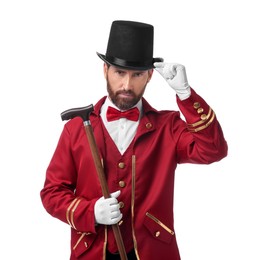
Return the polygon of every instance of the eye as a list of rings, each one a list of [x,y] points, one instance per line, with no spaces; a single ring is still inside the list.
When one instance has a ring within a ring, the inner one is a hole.
[[[143,74],[143,72],[135,72],[134,75],[136,77],[141,77]]]
[[[121,76],[122,76],[126,73],[124,71],[120,70],[116,70],[115,73]]]

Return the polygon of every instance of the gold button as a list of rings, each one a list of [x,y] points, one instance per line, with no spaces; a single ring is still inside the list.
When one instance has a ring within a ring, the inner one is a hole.
[[[120,208],[124,208],[124,204],[121,200],[121,202],[119,202],[119,206]]]
[[[118,164],[119,169],[120,167],[122,170],[125,166],[125,163],[121,162]]]
[[[197,109],[200,107],[200,103],[198,102],[194,102],[193,106],[196,110]]]
[[[152,124],[149,122],[150,123],[146,123],[146,127],[147,129],[151,129],[152,128]]]
[[[123,224],[123,220],[121,220],[118,224],[119,226]]]
[[[202,120],[206,120],[207,119],[207,115],[206,114],[202,114],[201,117]]]
[[[155,237],[159,237],[160,235],[160,231],[158,231],[155,233]]]
[[[201,114],[204,110],[203,108],[198,108],[197,111],[197,113]]]
[[[119,185],[122,189],[123,188],[126,186],[126,183],[123,181],[119,181]]]

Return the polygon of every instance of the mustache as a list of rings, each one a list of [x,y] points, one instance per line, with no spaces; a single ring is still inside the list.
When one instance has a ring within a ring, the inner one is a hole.
[[[127,94],[130,95],[128,94],[135,95],[133,91],[131,90],[120,90],[116,92],[117,96],[119,94]]]

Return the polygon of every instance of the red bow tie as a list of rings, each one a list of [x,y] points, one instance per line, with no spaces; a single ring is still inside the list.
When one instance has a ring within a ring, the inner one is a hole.
[[[137,107],[135,107],[133,108],[122,112],[114,108],[109,106],[107,110],[107,119],[108,121],[112,121],[117,120],[121,118],[125,118],[132,121],[138,121],[139,115],[139,111]]]

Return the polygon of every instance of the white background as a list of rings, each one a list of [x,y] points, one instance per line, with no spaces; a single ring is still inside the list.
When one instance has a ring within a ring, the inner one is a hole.
[[[260,196],[259,185],[259,89],[260,53],[259,26],[260,22],[258,1],[231,1],[227,0],[211,1],[204,0],[154,1],[136,0],[126,1],[109,1],[25,0],[21,1],[3,0],[0,4],[0,107],[1,116],[0,139],[1,158],[0,219],[1,254],[5,260],[15,259],[60,260],[69,259],[69,226],[51,217],[43,208],[39,194],[45,178],[45,171],[55,148],[64,123],[60,120],[60,113],[69,108],[93,104],[107,92],[102,72],[102,62],[96,55],[96,51],[105,53],[111,21],[119,19],[134,20],[153,24],[155,28],[154,57],[164,57],[165,61],[185,64],[190,85],[213,107],[221,124],[229,145],[229,156],[222,161],[208,166],[190,165],[180,165],[176,173],[175,196],[175,225],[180,252],[183,260],[260,260],[259,242],[260,226],[259,200]],[[157,72],[152,79],[144,96],[156,109],[176,109],[175,94]]]

